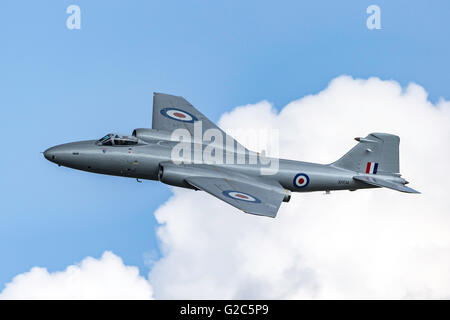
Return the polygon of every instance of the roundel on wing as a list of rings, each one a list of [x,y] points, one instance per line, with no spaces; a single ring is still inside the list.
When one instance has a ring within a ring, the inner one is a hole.
[[[250,195],[250,194],[238,191],[230,190],[225,190],[227,191],[223,191],[223,195],[236,200],[246,201],[247,202],[260,203],[261,201],[257,198],[254,196]]]
[[[165,108],[160,111],[162,115],[171,119],[184,122],[193,122],[198,120],[196,117],[188,112],[175,108]]]
[[[306,187],[309,183],[309,179],[308,175],[307,175],[303,173],[298,173],[294,178],[293,183],[295,187],[300,188]]]

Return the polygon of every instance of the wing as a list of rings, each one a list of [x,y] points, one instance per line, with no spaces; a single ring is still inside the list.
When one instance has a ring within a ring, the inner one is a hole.
[[[284,189],[278,183],[260,182],[262,181],[254,182],[250,179],[246,182],[215,177],[189,177],[185,179],[191,185],[210,194],[227,203],[247,213],[252,214],[266,216],[274,218],[286,194]]]
[[[153,107],[152,128],[155,129],[171,132],[174,130],[181,128],[187,129],[194,138],[194,123],[201,121],[201,131],[202,138],[205,131],[209,129],[216,129],[222,134],[224,146],[228,142],[234,141],[233,143],[242,150],[248,150],[233,138],[229,136],[215,124],[201,113],[186,100],[183,97],[160,93],[154,93],[153,102]]]
[[[155,129],[168,131],[172,131],[179,128],[186,128],[193,136],[194,132],[194,123],[198,121],[202,121],[202,133],[209,129],[215,129],[220,131],[225,136],[225,132],[210,120],[206,117],[184,98],[183,97],[175,96],[168,94],[155,92],[153,95],[153,111],[152,128]]]
[[[223,131],[196,109],[186,100],[183,97],[160,93],[154,93],[153,102],[153,109],[152,128],[155,129],[168,131],[172,131],[179,128],[186,128],[193,133],[193,124],[197,121],[202,121],[203,130],[211,129],[212,128],[217,129],[223,132]]]
[[[417,191],[402,184],[386,180],[378,177],[364,176],[354,176],[353,179],[372,185],[380,187],[384,187],[392,189],[398,191],[408,193],[421,193]]]

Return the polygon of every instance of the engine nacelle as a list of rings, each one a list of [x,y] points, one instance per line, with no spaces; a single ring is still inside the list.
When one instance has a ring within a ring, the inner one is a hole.
[[[171,134],[170,132],[161,130],[144,128],[138,128],[133,131],[132,135],[135,137],[144,141],[159,140],[172,140],[171,138]]]
[[[185,180],[186,177],[192,175],[192,169],[186,167],[169,164],[160,164],[158,174],[158,180],[166,184],[179,187],[194,189],[196,188],[187,183]]]
[[[196,176],[216,178],[229,178],[226,172],[217,171],[219,170],[211,171],[210,169],[192,166],[175,165],[174,163],[168,162],[160,163],[158,173],[158,180],[166,184],[174,186],[192,189],[197,190],[196,188],[185,181],[185,177],[191,177]],[[284,192],[283,202],[289,202],[291,195],[291,191],[285,189]],[[271,192],[283,192],[280,190],[274,190]]]

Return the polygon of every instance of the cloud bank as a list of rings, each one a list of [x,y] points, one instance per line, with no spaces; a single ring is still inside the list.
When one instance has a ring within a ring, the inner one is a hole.
[[[138,276],[137,270],[123,265],[120,259],[108,252],[99,260],[88,258],[78,266],[72,266],[62,273],[49,274],[43,269],[36,268],[13,279],[1,294],[2,298],[46,297],[75,298],[82,296],[88,298],[103,294],[101,288],[109,283],[107,274],[116,272],[118,281],[110,284],[116,290],[107,290],[113,297],[146,298],[162,298],[219,298],[331,299],[408,298],[450,298],[450,200],[446,186],[450,174],[446,167],[450,160],[450,102],[442,100],[435,105],[428,101],[426,91],[415,83],[403,88],[396,82],[372,78],[365,80],[342,76],[333,80],[324,91],[291,102],[277,113],[271,103],[265,101],[252,105],[241,106],[222,116],[220,126],[239,134],[239,128],[265,128],[278,129],[280,133],[280,155],[285,158],[324,163],[335,161],[354,145],[353,137],[366,135],[371,132],[386,132],[400,135],[400,166],[402,174],[421,195],[411,195],[384,189],[333,192],[329,195],[318,193],[295,194],[289,203],[283,203],[276,219],[247,215],[204,193],[174,188],[174,195],[154,213],[159,223],[158,233],[161,243],[162,258],[153,265],[148,281]],[[92,274],[100,275],[96,288],[89,296],[77,282],[86,283],[92,280]],[[70,281],[72,273],[78,275],[78,282]],[[84,264],[96,264],[93,272]],[[234,136],[245,143],[245,136]]]
[[[0,295],[0,299],[152,299],[152,290],[150,285],[146,279],[140,276],[137,267],[126,266],[120,258],[107,250],[99,260],[87,256],[80,264],[68,266],[65,271],[60,272],[50,273],[45,268],[35,267],[28,272],[16,276],[5,288]]]
[[[435,105],[427,100],[427,92],[421,87],[413,83],[404,89],[395,81],[385,81],[375,78],[364,80],[343,76],[333,80],[324,91],[289,103],[279,113],[266,101],[237,108],[221,117],[220,125],[225,128],[274,128],[280,130],[280,152],[282,157],[322,163],[329,163],[339,158],[355,144],[353,137],[366,135],[371,132],[389,132],[400,136],[401,172],[423,195],[410,195],[384,189],[333,192],[329,195],[318,193],[295,194],[289,203],[283,203],[276,219],[248,216],[201,192],[174,189],[174,196],[155,213],[158,221],[162,224],[158,231],[164,255],[153,267],[149,277],[157,298],[426,298],[450,298],[450,202],[444,182],[450,181],[450,174],[446,167],[450,160],[450,102],[442,101]],[[245,137],[236,136],[238,140],[245,141]]]

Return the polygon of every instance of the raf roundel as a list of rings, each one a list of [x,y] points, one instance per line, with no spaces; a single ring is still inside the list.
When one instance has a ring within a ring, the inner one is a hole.
[[[306,174],[302,173],[300,173],[296,175],[293,181],[294,186],[298,188],[302,188],[306,187],[309,183],[309,178]]]
[[[174,108],[165,108],[160,111],[162,115],[171,119],[184,122],[189,122],[191,123],[198,120],[195,116],[187,112],[180,109]]]
[[[260,203],[261,201],[255,197],[249,194],[237,191],[229,190],[225,191],[223,191],[223,195],[224,195],[230,198],[243,201],[256,203]]]

